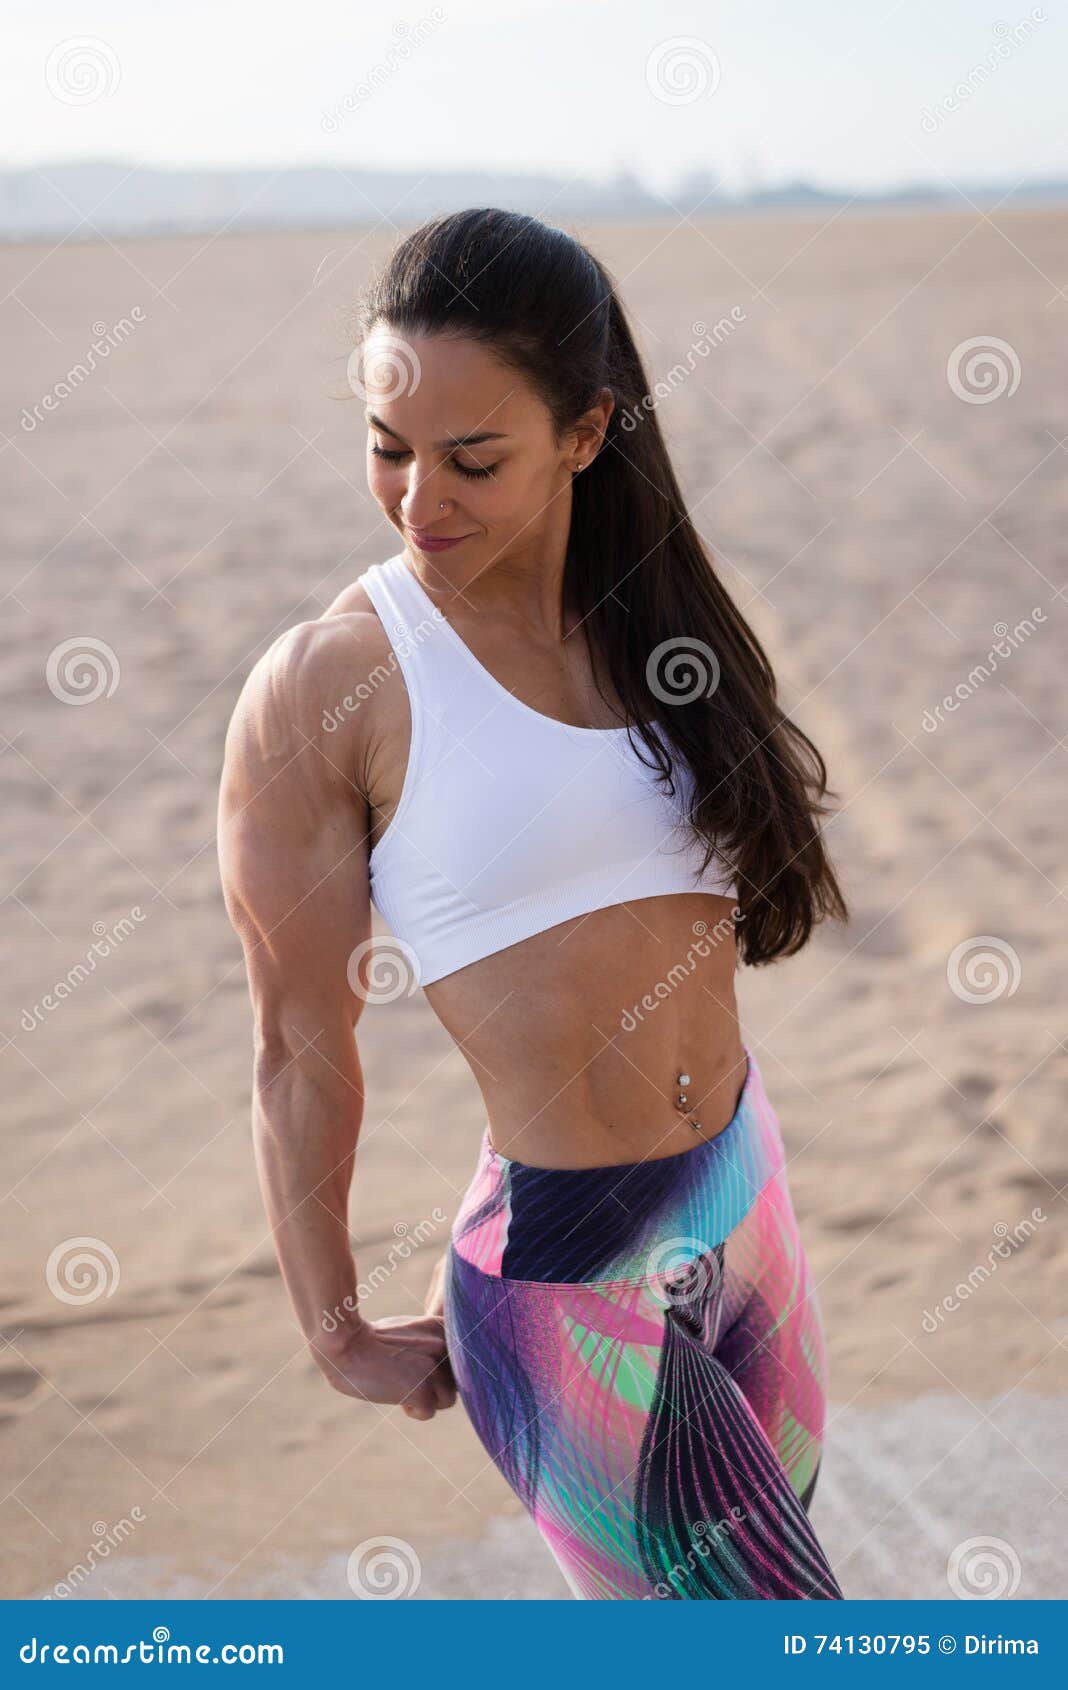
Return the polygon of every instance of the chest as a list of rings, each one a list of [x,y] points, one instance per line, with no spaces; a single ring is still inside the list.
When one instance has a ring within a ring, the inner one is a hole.
[[[471,809],[518,841],[525,820],[551,813],[554,822],[572,829],[602,825],[606,810],[617,817],[647,795],[648,771],[641,769],[625,733],[618,730],[622,706],[614,716],[594,687],[586,647],[574,668],[564,673],[558,663],[527,658],[521,675],[506,688],[485,665],[478,666],[482,685],[475,696],[436,693],[432,713],[419,703],[419,782],[432,784],[420,807],[439,810],[443,836]],[[400,673],[393,673],[368,701],[363,720],[354,725],[351,757],[356,788],[369,798],[369,848],[377,850],[410,787],[413,764],[413,723],[408,690]],[[502,672],[509,666],[503,652],[495,652]],[[593,783],[583,803],[583,782]],[[535,826],[528,830],[532,839],[542,831]]]

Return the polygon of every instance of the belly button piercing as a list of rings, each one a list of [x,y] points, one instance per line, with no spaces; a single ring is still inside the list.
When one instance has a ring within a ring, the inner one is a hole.
[[[676,1102],[677,1109],[682,1113],[688,1115],[688,1098],[685,1090],[680,1090]],[[680,1087],[684,1088],[691,1083],[689,1074],[681,1071],[677,1076],[677,1081]],[[690,1118],[689,1123],[695,1131],[700,1131],[700,1121]]]

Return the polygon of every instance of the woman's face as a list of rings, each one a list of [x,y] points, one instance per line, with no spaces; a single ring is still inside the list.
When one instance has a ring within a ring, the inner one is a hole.
[[[565,544],[570,522],[572,471],[593,457],[611,410],[610,395],[559,441],[555,441],[548,409],[517,372],[502,365],[487,347],[466,337],[428,336],[398,337],[383,323],[365,340],[360,372],[368,423],[367,476],[371,493],[412,550],[422,552],[421,537],[458,538],[461,543],[441,550],[425,548],[426,557],[455,559],[467,578],[498,558],[539,560]]]

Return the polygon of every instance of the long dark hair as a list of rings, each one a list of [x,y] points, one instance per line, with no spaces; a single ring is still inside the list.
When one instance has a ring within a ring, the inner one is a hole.
[[[848,920],[848,910],[824,847],[817,817],[826,814],[827,771],[819,751],[778,705],[775,677],[765,652],[724,588],[688,516],[661,432],[640,357],[609,272],[578,240],[530,216],[494,208],[477,208],[435,218],[404,239],[372,281],[356,313],[356,333],[361,341],[378,324],[397,335],[459,334],[487,343],[541,395],[560,437],[608,387],[616,401],[601,451],[572,484],[572,511],[563,582],[564,611],[585,626],[595,676],[607,671],[616,695],[676,798],[672,749],[694,776],[685,810],[704,848],[703,872],[715,858],[727,865],[737,884],[736,930],[739,958],[752,966],[800,951],[819,919]],[[656,721],[660,736],[643,728]]]

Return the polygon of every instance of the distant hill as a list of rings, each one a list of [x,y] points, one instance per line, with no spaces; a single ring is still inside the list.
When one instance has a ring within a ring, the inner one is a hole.
[[[0,240],[136,235],[372,225],[386,220],[401,227],[465,206],[496,205],[533,213],[549,221],[582,218],[664,218],[680,212],[705,216],[748,214],[837,207],[851,201],[857,209],[966,205],[961,194],[924,185],[856,196],[795,181],[735,198],[707,191],[715,178],[692,172],[676,194],[665,198],[644,188],[634,176],[624,173],[609,183],[473,172],[417,173],[319,167],[201,171],[137,167],[121,161],[48,163],[26,170],[0,172]],[[1046,180],[1012,190],[1005,203],[1019,205],[1068,201],[1067,180]],[[1001,200],[1008,186],[969,184],[966,193],[977,205]]]

